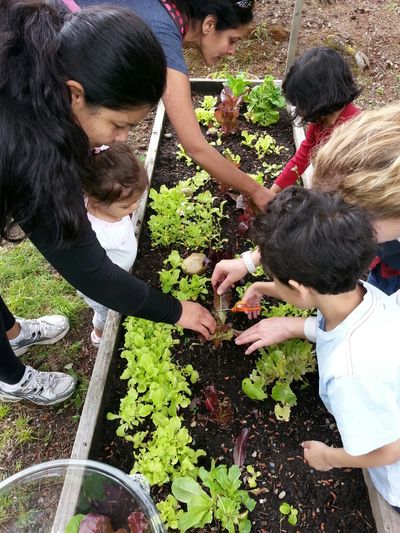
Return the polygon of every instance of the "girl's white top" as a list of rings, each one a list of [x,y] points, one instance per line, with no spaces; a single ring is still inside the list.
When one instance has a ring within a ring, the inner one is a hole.
[[[130,216],[124,216],[120,221],[114,222],[109,222],[98,218],[88,212],[87,215],[93,229],[100,243],[105,250],[109,258],[116,264],[128,272],[133,265],[137,254],[137,240],[134,231],[134,227]]]

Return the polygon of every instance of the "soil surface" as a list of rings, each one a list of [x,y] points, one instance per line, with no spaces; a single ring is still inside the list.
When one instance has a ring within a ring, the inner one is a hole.
[[[242,393],[241,381],[250,374],[255,365],[257,355],[246,357],[243,349],[232,342],[223,343],[221,347],[215,348],[209,343],[201,343],[195,335],[185,334],[185,338],[176,349],[175,359],[183,365],[190,362],[200,374],[200,381],[192,388],[195,408],[185,410],[185,422],[194,440],[194,447],[203,449],[208,453],[204,465],[208,468],[210,457],[229,465],[233,463],[233,444],[244,426],[250,431],[245,464],[251,464],[261,475],[254,497],[258,504],[250,516],[254,532],[275,533],[292,530],[302,532],[362,532],[373,531],[373,519],[361,471],[348,469],[319,472],[312,471],[303,461],[301,443],[305,440],[319,440],[331,445],[340,446],[340,437],[333,419],[327,412],[318,396],[318,374],[309,375],[306,388],[293,387],[298,400],[288,423],[277,421],[274,415],[274,401],[269,399],[262,402],[252,401]],[[176,159],[177,140],[169,124],[166,125],[152,185],[157,190],[162,183],[170,187],[196,171]],[[135,268],[136,275],[159,287],[157,272],[163,268],[163,261],[176,246],[169,248],[154,248],[150,255],[151,239],[146,222],[152,211],[148,208]],[[104,421],[104,436],[99,453],[96,458],[129,472],[133,464],[131,445],[115,436],[116,424]],[[222,195],[216,183],[212,182],[211,189],[218,202],[225,199],[227,219],[224,223],[222,234],[229,239],[223,250],[231,256],[248,248],[248,236],[239,236],[237,232],[238,209],[229,194]],[[207,419],[202,388],[213,384],[232,403],[234,414],[232,422],[224,429]],[[224,139],[221,150],[228,146],[234,154],[241,154],[245,172],[255,172],[262,167],[252,151],[240,145],[240,134],[235,134]],[[286,146],[284,159],[289,159],[293,152],[291,125],[284,113],[279,123],[266,129],[278,142]],[[126,395],[125,384],[118,379],[123,370],[123,362],[118,362],[109,393],[107,406],[109,411],[118,412],[120,398]],[[279,505],[285,500],[299,510],[299,520],[295,529],[280,523]],[[233,328],[243,330],[250,325],[246,317],[232,315]],[[156,501],[165,497],[167,489],[154,487],[153,496]],[[257,130],[254,126],[241,119],[240,129]],[[212,290],[205,306],[212,304]],[[278,161],[280,156],[274,156],[268,163]],[[178,248],[183,257],[189,252]],[[211,275],[212,265],[206,274]],[[217,531],[208,527],[205,531]]]

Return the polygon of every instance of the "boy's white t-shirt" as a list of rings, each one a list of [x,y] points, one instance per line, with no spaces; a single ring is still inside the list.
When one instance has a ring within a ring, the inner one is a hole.
[[[331,331],[324,331],[324,319],[319,311],[317,315],[316,343],[319,375],[319,393],[326,407],[335,418],[344,448],[351,456],[363,455],[400,439],[400,309],[394,294],[391,298],[375,287],[365,282],[359,282],[364,285],[366,292],[362,302],[344,321]],[[393,464],[368,469],[375,487],[391,505],[400,507],[400,461]],[[308,326],[313,325],[310,320]]]
[[[109,222],[98,218],[87,211],[88,218],[95,233],[102,247],[103,247],[111,261],[127,271],[129,271],[134,263],[137,253],[137,240],[134,231],[134,227],[130,216],[124,216],[120,221],[114,222]]]

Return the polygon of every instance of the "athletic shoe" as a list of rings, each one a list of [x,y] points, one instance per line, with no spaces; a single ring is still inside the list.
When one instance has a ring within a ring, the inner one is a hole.
[[[90,337],[92,345],[97,348],[99,348],[101,341],[102,337],[98,336],[94,330],[92,330]]]
[[[76,384],[76,378],[64,373],[56,372],[45,372],[37,371],[28,365],[20,382],[14,385],[10,385],[0,381],[0,400],[4,402],[17,402],[23,400],[28,400],[39,405],[51,405],[59,403],[65,400],[73,394]]]
[[[45,345],[54,343],[60,340],[68,333],[70,325],[67,317],[60,315],[51,315],[35,319],[27,319],[15,318],[21,327],[21,333],[14,339],[10,340],[11,347],[16,355],[19,356],[23,355],[28,349],[31,346],[39,344]]]

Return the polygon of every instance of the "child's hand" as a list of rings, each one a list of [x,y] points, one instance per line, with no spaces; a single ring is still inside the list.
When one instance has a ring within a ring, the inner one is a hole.
[[[217,263],[211,277],[212,286],[219,296],[223,294],[230,288],[233,287],[236,282],[245,277],[248,272],[243,259],[239,258],[237,259],[227,260],[223,260]]]
[[[304,325],[305,319],[298,317],[275,317],[262,320],[253,326],[244,331],[235,339],[235,343],[239,345],[246,344],[251,344],[244,353],[247,355],[262,347],[279,343],[294,338],[304,338]]]
[[[243,302],[249,307],[255,307],[259,306],[263,296],[263,293],[259,289],[260,284],[257,282],[251,285],[245,292],[241,300]],[[253,319],[257,318],[260,314],[261,310],[259,311],[251,311],[246,313],[249,319]]]
[[[323,443],[319,441],[308,441],[301,443],[304,450],[304,458],[310,467],[320,471],[327,471],[333,468],[328,459],[330,447]]]

